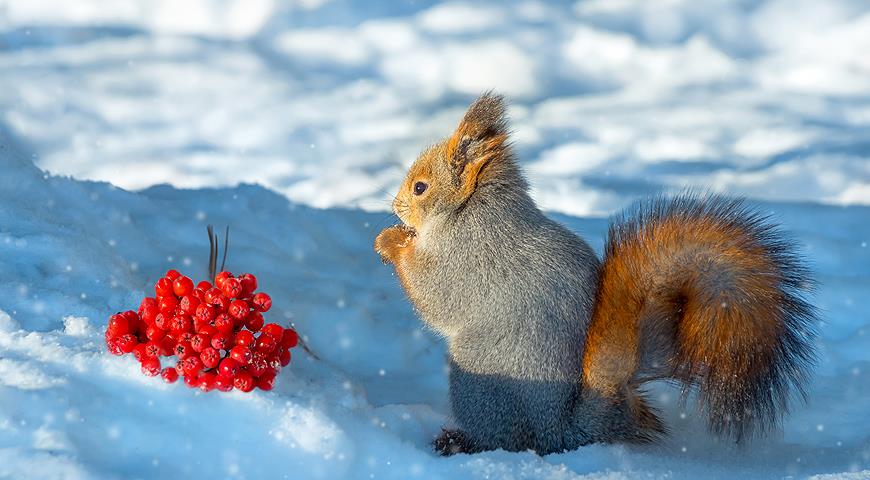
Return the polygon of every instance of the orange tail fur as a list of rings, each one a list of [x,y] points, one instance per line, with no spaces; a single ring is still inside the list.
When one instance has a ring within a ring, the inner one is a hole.
[[[684,393],[696,386],[712,432],[737,440],[775,425],[786,410],[790,390],[805,396],[803,385],[814,358],[815,311],[801,296],[812,284],[794,248],[764,216],[746,206],[741,200],[686,195],[671,199],[661,198],[641,206],[611,227],[594,311],[587,336],[583,362],[583,386],[592,394],[623,404],[637,418],[628,439],[649,440],[664,430],[644,400],[639,388],[645,380],[666,377],[678,380],[684,385]]]

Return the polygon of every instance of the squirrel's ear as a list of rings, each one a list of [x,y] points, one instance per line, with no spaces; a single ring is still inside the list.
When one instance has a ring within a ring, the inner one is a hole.
[[[446,147],[446,156],[453,169],[460,184],[467,188],[473,189],[477,182],[477,176],[486,163],[504,154],[507,147],[508,131],[508,124],[506,116],[506,103],[502,96],[487,92],[472,103],[453,135],[449,138]]]

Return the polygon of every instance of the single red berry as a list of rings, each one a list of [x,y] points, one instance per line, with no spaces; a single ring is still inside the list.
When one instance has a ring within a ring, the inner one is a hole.
[[[182,297],[179,303],[179,308],[189,315],[194,315],[198,306],[201,304],[200,300],[193,295],[189,294]]]
[[[165,276],[168,280],[173,281],[177,278],[181,276],[181,273],[174,269],[171,269],[166,272]]]
[[[223,313],[227,312],[231,304],[231,300],[222,294],[215,299],[215,303],[213,303],[213,307],[214,307],[217,313]]]
[[[222,313],[217,315],[214,321],[215,327],[218,331],[228,332],[232,332],[235,325],[235,320],[226,313]]]
[[[226,296],[230,298],[234,298],[239,296],[242,292],[242,287],[241,283],[238,279],[234,278],[228,278],[222,283],[221,289]]]
[[[119,340],[117,337],[110,337],[106,339],[107,350],[114,355],[119,356],[125,354],[121,348]]]
[[[215,385],[216,375],[210,372],[207,372],[200,375],[199,382],[199,388],[204,392],[208,392],[214,389]]]
[[[171,316],[178,307],[178,301],[173,295],[161,297],[158,301],[158,305],[159,311],[165,315],[169,315]]]
[[[200,359],[205,367],[205,368],[209,369],[214,368],[218,365],[221,359],[220,354],[217,350],[212,347],[204,347],[200,353]]]
[[[271,364],[271,363],[267,366],[266,371],[262,374],[265,375],[269,374],[276,375],[280,372],[282,367],[281,367],[279,362],[274,362],[274,364]]]
[[[232,342],[233,338],[232,334],[228,332],[217,332],[211,339],[211,346],[217,350],[228,350],[232,346]]]
[[[197,333],[201,334],[208,337],[210,342],[211,336],[215,335],[218,331],[214,326],[207,324],[201,326],[197,329]]]
[[[269,373],[271,374],[265,374],[261,376],[257,379],[257,387],[265,391],[269,391],[273,389],[274,383],[276,378],[275,374]]]
[[[124,353],[131,353],[136,347],[139,343],[137,337],[131,334],[125,334],[118,337],[119,346],[120,350]]]
[[[161,376],[165,382],[170,384],[176,382],[179,376],[179,375],[176,369],[171,367],[165,367],[161,372]]]
[[[141,372],[147,376],[158,376],[161,372],[161,367],[160,360],[156,357],[147,357],[142,361],[141,366]]]
[[[155,285],[155,292],[158,297],[165,297],[174,295],[172,284],[172,280],[165,277],[160,279],[159,279]]]
[[[190,294],[201,302],[205,302],[206,293],[206,289],[197,288]],[[209,290],[211,288],[210,284],[209,286]]]
[[[213,287],[206,292],[206,302],[213,305],[213,304],[217,303],[219,298],[224,296],[223,292],[217,287]]]
[[[244,321],[244,325],[250,330],[254,332],[258,331],[262,328],[264,324],[264,320],[263,316],[260,312],[256,311],[252,311]]]
[[[256,339],[252,332],[244,330],[242,330],[235,335],[234,341],[234,345],[247,347],[248,348],[255,346]]]
[[[182,297],[191,294],[194,289],[194,285],[192,280],[185,276],[180,276],[173,280],[173,290],[174,294],[178,297]]]
[[[186,377],[187,376],[198,374],[202,371],[203,367],[203,363],[199,357],[195,355],[190,355],[183,359],[182,368]]]
[[[263,292],[259,292],[253,296],[252,301],[253,306],[260,312],[264,312],[268,311],[271,307],[272,301],[269,295]]]
[[[215,309],[210,305],[206,303],[201,303],[197,308],[195,314],[199,321],[203,323],[208,323],[212,321],[215,317]]]
[[[229,315],[238,320],[242,320],[246,318],[250,310],[248,303],[240,299],[238,299],[231,302],[228,312]]]
[[[184,384],[190,388],[198,388],[200,380],[199,377],[199,372],[189,374],[185,373],[184,376]]]
[[[267,355],[267,362],[269,366],[277,369],[281,369],[280,358],[281,349],[277,349],[271,353]]]
[[[246,297],[252,295],[257,288],[257,281],[255,276],[249,273],[246,273],[239,276],[238,279],[241,283],[242,289],[241,297]]]
[[[286,366],[290,363],[291,359],[291,354],[290,350],[285,349],[281,349],[279,356],[279,360],[282,367]]]
[[[188,315],[185,314],[181,315],[177,315],[173,317],[170,325],[170,329],[175,332],[181,332],[179,333],[189,332],[193,326],[191,318]]]
[[[155,303],[155,307],[148,307],[141,309],[140,314],[140,318],[148,325],[153,325],[157,315],[159,314],[159,310]]]
[[[182,341],[176,344],[173,351],[175,355],[179,360],[183,360],[193,355],[194,351],[190,343]]]
[[[229,353],[229,357],[237,362],[241,365],[247,365],[251,360],[253,356],[252,352],[247,346],[237,345],[231,349]]]
[[[140,362],[144,360],[147,356],[145,352],[146,344],[140,343],[132,350],[135,359]]]
[[[240,366],[236,361],[231,358],[224,358],[219,362],[218,371],[219,375],[224,377],[231,378],[235,376]]]
[[[215,285],[217,288],[222,289],[223,287],[224,281],[229,278],[232,278],[232,274],[230,272],[226,271],[220,271],[215,277]]]
[[[287,349],[295,347],[298,343],[298,335],[296,331],[291,328],[285,329],[280,344],[283,349]]]
[[[253,390],[255,386],[254,379],[247,371],[241,370],[236,373],[233,383],[236,388],[244,392],[249,392]]]
[[[170,329],[171,317],[162,313],[158,313],[155,318],[153,325],[159,329],[165,331]]]
[[[194,335],[192,332],[188,331],[184,332],[183,332],[178,335],[178,341],[188,342],[189,343],[192,339]]]
[[[258,377],[264,373],[268,369],[269,365],[266,355],[261,352],[254,352],[253,357],[251,361],[246,367],[247,369],[254,377]]]
[[[271,353],[279,345],[272,336],[265,334],[261,334],[256,341],[255,350],[262,352],[266,354]]]
[[[110,317],[106,332],[109,336],[116,337],[130,333],[130,327],[128,319],[124,315],[117,313]]]
[[[214,381],[214,385],[216,389],[222,392],[230,392],[233,388],[233,377],[228,377],[217,375]]]
[[[271,336],[276,342],[280,343],[282,339],[284,331],[284,328],[278,324],[274,323],[270,323],[265,325],[262,329],[262,333]]]
[[[197,333],[192,337],[191,341],[191,345],[194,351],[198,352],[202,352],[205,347],[210,347],[210,338],[207,334]]]
[[[144,309],[153,307],[157,307],[157,302],[155,298],[153,297],[146,297],[140,302],[139,311],[140,312]],[[141,313],[138,314],[141,316]]]
[[[158,342],[151,341],[145,344],[144,353],[145,357],[152,357],[156,358],[161,356],[162,348]]]
[[[148,324],[153,324],[154,320],[156,316],[159,312],[159,306],[156,299],[149,297],[145,297],[140,305],[138,312],[140,318]]]
[[[212,283],[206,280],[204,280],[197,283],[196,289],[200,289],[204,291],[207,291],[213,287]]]

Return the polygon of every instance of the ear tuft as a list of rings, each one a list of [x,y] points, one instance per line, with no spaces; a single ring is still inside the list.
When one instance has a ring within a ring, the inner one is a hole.
[[[508,136],[508,123],[506,113],[506,102],[503,96],[495,94],[490,91],[483,94],[472,103],[456,130],[447,142],[447,158],[454,167],[457,174],[461,173],[469,163],[484,163],[500,155],[505,149]]]
[[[490,91],[483,94],[472,103],[465,115],[462,122],[466,128],[466,135],[479,140],[483,139],[488,136],[498,135],[507,133],[506,102],[503,96]]]

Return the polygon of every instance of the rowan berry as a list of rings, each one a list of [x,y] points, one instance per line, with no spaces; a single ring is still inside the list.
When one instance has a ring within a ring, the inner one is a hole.
[[[253,390],[255,386],[254,379],[247,371],[241,370],[235,376],[233,381],[234,387],[244,392],[249,392]]]
[[[173,280],[173,290],[174,294],[178,297],[182,297],[191,294],[194,289],[194,285],[192,280],[185,276],[180,276]]]
[[[259,292],[253,296],[252,301],[253,306],[260,312],[264,312],[268,311],[271,307],[272,301],[269,295],[263,292]]]
[[[253,353],[247,346],[237,345],[231,349],[229,353],[229,357],[234,360],[241,365],[246,365],[250,362],[253,357]]]
[[[179,375],[175,368],[166,367],[161,372],[161,376],[166,383],[173,383],[177,381]]]

